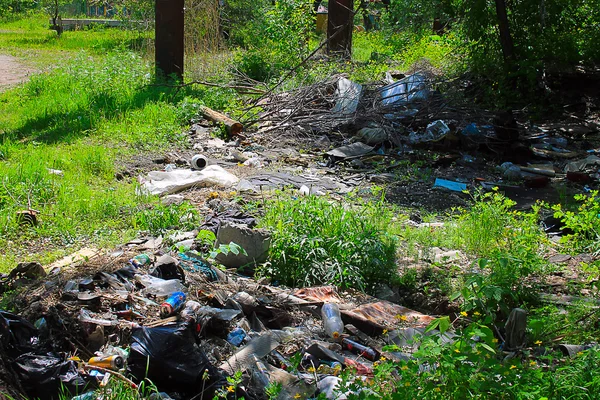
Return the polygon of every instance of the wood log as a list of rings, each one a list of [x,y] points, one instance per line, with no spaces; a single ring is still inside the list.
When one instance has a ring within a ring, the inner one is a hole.
[[[207,118],[214,122],[223,123],[225,126],[229,135],[233,136],[237,135],[241,133],[243,129],[243,125],[239,122],[232,119],[223,114],[213,110],[205,106],[200,106],[200,112]]]

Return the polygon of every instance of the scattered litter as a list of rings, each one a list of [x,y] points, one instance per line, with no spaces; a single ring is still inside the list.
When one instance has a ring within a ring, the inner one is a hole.
[[[374,150],[374,147],[365,144],[361,142],[357,142],[350,145],[342,146],[324,153],[329,156],[334,157],[341,159],[349,159],[363,156],[370,153]]]
[[[600,158],[596,156],[592,155],[582,160],[576,161],[571,162],[566,165],[564,171],[567,172],[579,172],[583,171],[588,167],[600,165]]]
[[[382,127],[375,123],[376,124],[370,124],[366,127],[361,128],[357,133],[357,137],[363,142],[369,145],[374,145],[379,144],[387,140],[388,136],[386,130]]]

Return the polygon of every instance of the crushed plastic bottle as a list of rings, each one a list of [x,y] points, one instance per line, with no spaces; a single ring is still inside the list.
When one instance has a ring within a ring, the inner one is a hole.
[[[336,303],[326,303],[322,306],[321,313],[322,319],[325,332],[327,336],[333,339],[338,339],[343,331],[344,329],[344,325],[341,319],[341,316],[339,308]]]
[[[181,292],[185,291],[185,287],[180,280],[176,279],[166,280],[159,278],[157,278],[147,274],[142,275],[135,275],[136,281],[146,287],[142,292],[146,295],[153,295],[159,297],[166,297],[175,292]]]
[[[116,320],[112,320],[97,318],[93,317],[89,310],[81,308],[79,315],[79,319],[81,322],[104,326],[116,326],[120,323]]]

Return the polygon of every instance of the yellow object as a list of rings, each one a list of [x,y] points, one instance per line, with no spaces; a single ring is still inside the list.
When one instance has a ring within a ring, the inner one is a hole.
[[[319,33],[326,33],[327,31],[328,14],[326,13],[317,13],[316,18],[316,32]]]

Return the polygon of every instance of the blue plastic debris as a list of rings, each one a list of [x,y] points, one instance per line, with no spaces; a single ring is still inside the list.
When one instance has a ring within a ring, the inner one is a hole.
[[[467,189],[467,185],[463,183],[437,178],[436,179],[433,187],[440,187],[448,189],[452,191],[461,192],[466,190]]]

